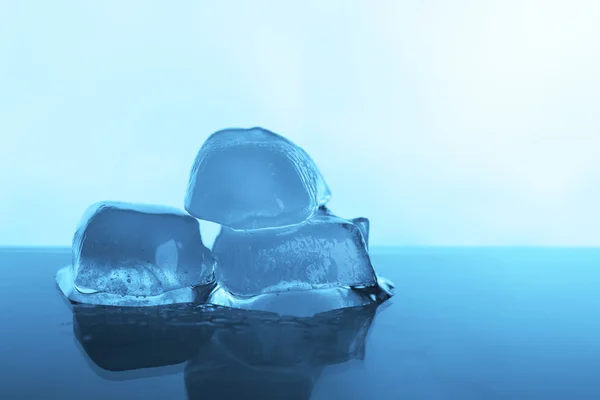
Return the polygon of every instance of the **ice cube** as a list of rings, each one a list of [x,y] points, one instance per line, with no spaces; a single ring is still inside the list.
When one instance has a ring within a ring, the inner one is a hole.
[[[360,227],[349,221],[330,214],[318,213],[305,222],[291,226],[268,229],[238,231],[223,227],[213,246],[213,253],[217,259],[215,274],[216,280],[222,288],[236,296],[253,296],[270,293],[339,287],[376,287],[377,281]]]
[[[227,129],[216,132],[207,139],[197,154],[190,175],[185,202],[185,209],[192,215],[200,219],[214,222],[235,229],[255,229],[288,225],[300,223],[315,213],[320,205],[326,204],[331,196],[330,190],[311,157],[301,148],[282,136],[262,128],[257,127],[248,129]]]
[[[363,306],[377,303],[377,299],[370,297],[366,291],[342,287],[338,287],[323,289],[316,289],[300,291],[291,291],[263,294],[251,297],[236,297],[218,285],[207,299],[209,303],[230,308],[274,313],[285,316],[300,317],[312,317],[318,314],[335,310]]]
[[[359,217],[351,220],[351,222],[355,224],[360,230],[363,236],[363,238],[368,249],[369,232],[370,226],[370,222],[367,218],[363,217]]]
[[[363,217],[360,217],[349,220],[353,223],[359,228],[363,236],[363,238],[368,249],[369,232],[370,228],[370,222],[367,218]],[[329,208],[324,205],[319,207],[318,212],[323,215],[336,216]]]
[[[59,287],[68,298],[75,302],[95,304],[131,306],[146,306],[194,301],[202,286],[211,284],[214,280],[214,259],[208,249],[203,245],[197,220],[178,209],[162,206],[116,202],[98,202],[87,209],[74,236],[72,264],[60,270],[57,276]]]

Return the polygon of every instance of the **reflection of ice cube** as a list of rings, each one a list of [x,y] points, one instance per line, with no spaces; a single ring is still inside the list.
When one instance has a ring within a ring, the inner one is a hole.
[[[215,222],[234,229],[254,229],[287,225],[300,223],[315,213],[319,205],[326,204],[331,195],[328,187],[314,162],[304,150],[282,136],[261,128],[229,129],[216,132],[208,138],[197,154],[190,176],[185,202],[185,209],[192,215],[200,219]]]
[[[309,399],[323,368],[330,365],[365,359],[367,336],[379,307],[375,304],[369,306],[352,308],[321,313],[309,318],[282,317],[271,313],[238,310],[204,305],[184,304],[156,307],[111,307],[75,304],[73,308],[73,332],[93,371],[104,379],[120,381],[180,372],[186,360],[184,379],[188,399],[205,398]],[[164,393],[155,393],[155,397],[165,398]]]
[[[209,251],[202,243],[197,220],[179,210],[167,207],[114,202],[101,202],[90,206],[84,215],[73,239],[73,261],[71,266],[63,268],[57,275],[59,286],[66,296],[75,302],[114,305],[154,305],[193,301],[196,295],[194,288],[213,282],[214,260]]]
[[[374,287],[378,283],[366,247],[361,228],[350,221],[342,219],[331,214],[318,213],[301,224],[286,227],[246,231],[237,231],[224,227],[215,241],[213,251],[218,261],[215,272],[217,281],[223,289],[237,296],[254,296],[268,293],[340,287]]]
[[[320,313],[311,318],[290,318],[270,317],[267,313],[247,312],[236,314],[232,309],[225,323],[215,329],[210,341],[204,343],[197,354],[186,366],[184,376],[188,399],[222,398],[229,399],[310,399],[313,389],[323,369],[327,366],[365,358],[365,342],[377,309],[376,305]]]
[[[361,217],[357,218],[355,218],[350,221],[355,224],[360,230],[363,236],[364,242],[365,240],[365,245],[368,247],[369,234],[370,222],[367,218]]]
[[[186,362],[196,354],[200,346],[211,337],[214,328],[206,322],[211,318],[213,308],[198,306],[194,304],[183,304],[163,305],[159,307],[114,307],[83,304],[75,304],[72,309],[73,313],[73,332],[85,353],[97,368],[93,369],[104,378],[120,380],[147,376],[143,373],[119,374],[125,371],[140,370],[157,367],[172,366]]]

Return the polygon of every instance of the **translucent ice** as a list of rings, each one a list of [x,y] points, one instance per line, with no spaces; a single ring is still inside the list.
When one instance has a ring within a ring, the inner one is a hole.
[[[315,213],[320,205],[326,204],[331,195],[330,191],[322,176],[311,157],[301,148],[282,136],[264,129],[256,127],[248,129],[228,129],[219,131],[210,136],[198,152],[191,171],[185,202],[185,209],[192,215],[200,219],[215,222],[234,229],[255,229],[288,225],[300,223]]]
[[[155,307],[115,307],[84,304],[74,304],[72,308],[73,314],[73,334],[91,361],[99,367],[96,372],[104,377],[104,370],[114,372],[160,367],[183,363],[194,357],[198,350],[212,335],[214,328],[210,323],[212,318],[212,309],[188,303],[182,304],[163,305]]]
[[[275,293],[269,293],[251,297],[236,297],[218,285],[208,298],[208,302],[215,305],[246,310],[270,312],[285,316],[302,317],[311,317],[320,313],[341,309],[363,306],[377,303],[379,299],[370,296],[367,291],[355,290],[345,287],[338,287],[323,289],[316,289],[300,291],[290,291]]]
[[[365,240],[365,244],[368,248],[369,231],[370,227],[370,222],[367,218],[362,217],[356,218],[355,218],[350,221],[355,224],[360,230],[363,236],[364,242]]]
[[[76,302],[108,305],[143,306],[194,301],[201,287],[214,281],[214,260],[209,251],[202,243],[198,221],[181,211],[170,207],[113,202],[101,202],[88,207],[74,236],[72,265],[61,269],[57,276],[58,285],[68,298]]]
[[[214,243],[213,252],[217,260],[215,274],[217,281],[222,288],[236,296],[254,296],[269,293],[358,286],[363,288],[377,286],[377,280],[367,250],[361,227],[351,222],[327,213],[319,212],[305,222],[296,225],[278,228],[243,231],[237,231],[224,227]]]
[[[349,220],[353,223],[359,228],[363,236],[366,245],[368,248],[369,234],[370,226],[370,222],[367,218],[363,217],[359,217]],[[318,213],[324,215],[335,216],[329,208],[324,205],[319,207]]]

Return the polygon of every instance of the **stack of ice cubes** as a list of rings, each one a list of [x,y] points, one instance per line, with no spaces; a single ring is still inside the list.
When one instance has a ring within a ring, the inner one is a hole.
[[[57,281],[62,291],[73,302],[127,306],[157,305],[197,301],[232,307],[262,310],[291,314],[310,314],[382,301],[391,296],[392,283],[376,276],[368,252],[369,220],[365,218],[343,219],[333,214],[326,206],[331,196],[330,189],[311,157],[301,148],[282,136],[262,128],[226,129],[212,134],[199,150],[192,167],[184,203],[186,211],[159,206],[113,202],[103,202],[92,205],[84,215],[73,239],[73,263],[58,272]],[[198,220],[210,221],[222,225],[211,252],[202,242]]]

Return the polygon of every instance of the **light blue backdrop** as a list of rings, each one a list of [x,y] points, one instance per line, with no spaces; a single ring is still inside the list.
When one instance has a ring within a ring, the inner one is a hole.
[[[321,168],[333,192],[332,209],[344,217],[370,217],[373,245],[433,244],[438,245],[600,245],[600,11],[598,1],[511,0],[495,1],[306,0],[300,1],[55,1],[0,1],[0,244],[41,245],[69,244],[77,220],[88,204],[105,199],[182,205],[189,170],[196,151],[209,134],[223,127],[260,125],[288,136],[307,150]]]

